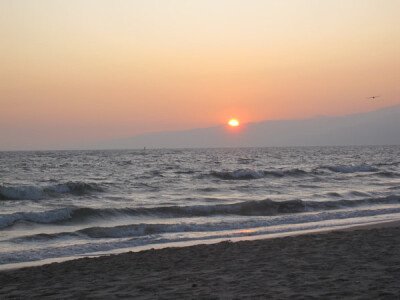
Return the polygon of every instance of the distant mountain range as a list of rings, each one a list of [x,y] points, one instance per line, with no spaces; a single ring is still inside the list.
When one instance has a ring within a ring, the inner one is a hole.
[[[207,128],[203,128],[180,131],[172,131],[143,134],[128,138],[103,141],[90,146],[90,148],[103,149],[166,148],[198,148],[221,147],[259,147],[282,146],[322,146],[345,145],[400,145],[400,105],[380,109],[372,112],[335,117],[318,117],[301,120],[290,120],[266,121],[241,125],[241,128],[228,128],[224,125]]]

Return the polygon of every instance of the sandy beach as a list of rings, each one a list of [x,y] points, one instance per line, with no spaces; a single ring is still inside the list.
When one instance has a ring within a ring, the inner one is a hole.
[[[296,299],[400,299],[400,227],[398,222],[381,226],[371,226],[347,230],[272,239],[240,242],[224,242],[217,244],[143,251],[95,258],[88,258],[40,266],[0,272],[0,299],[118,299],[123,298],[146,299],[241,299],[245,298]]]

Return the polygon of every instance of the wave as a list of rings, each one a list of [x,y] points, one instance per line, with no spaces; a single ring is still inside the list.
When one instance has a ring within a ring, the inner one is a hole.
[[[194,223],[164,224],[135,224],[112,227],[93,227],[71,232],[64,232],[48,234],[40,234],[23,236],[9,240],[10,242],[21,243],[39,240],[47,241],[46,246],[38,247],[25,247],[20,250],[1,252],[0,257],[0,265],[46,259],[47,258],[73,256],[79,257],[91,255],[95,253],[103,254],[108,251],[116,249],[131,248],[146,245],[182,242],[190,242],[201,243],[205,240],[220,239],[226,240],[237,237],[271,234],[328,228],[350,225],[365,224],[365,222],[356,218],[380,217],[381,220],[393,220],[390,215],[400,213],[400,208],[382,208],[378,208],[356,211],[335,211],[304,215],[288,215],[277,218],[249,218],[241,222],[232,222],[228,221],[198,224]],[[85,239],[84,243],[74,243],[77,239]],[[185,234],[185,232],[196,232],[196,235]],[[67,238],[72,238],[70,243]],[[386,215],[390,218],[381,217]],[[62,243],[57,242],[60,238]]]
[[[227,180],[239,180],[258,179],[266,177],[274,177],[295,176],[299,176],[309,174],[309,172],[299,169],[277,169],[265,170],[261,171],[250,169],[240,169],[233,171],[217,171],[211,172],[211,175],[220,179]]]
[[[379,163],[376,165],[381,166],[400,166],[400,161],[394,161],[396,162],[391,162]]]
[[[327,174],[324,170],[328,170],[335,173],[342,173],[346,174],[355,173],[376,173],[373,174],[381,177],[394,178],[400,177],[400,174],[396,172],[386,171],[382,171],[376,167],[368,165],[333,165],[331,166],[322,166],[308,171],[297,168],[291,169],[274,169],[262,170],[246,169],[242,169],[231,171],[214,171],[209,174],[220,179],[227,180],[241,180],[258,179],[268,177],[294,177],[320,175]]]
[[[251,218],[240,220],[221,220],[214,222],[199,223],[195,222],[163,223],[148,223],[130,224],[114,226],[99,226],[89,227],[69,232],[45,233],[36,234],[17,237],[10,240],[15,243],[19,243],[41,241],[48,241],[60,239],[64,240],[72,238],[79,239],[117,239],[132,238],[136,240],[145,238],[147,242],[153,239],[158,239],[165,234],[173,234],[177,233],[181,236],[182,233],[217,232],[217,231],[238,230],[243,233],[250,228],[270,227],[293,224],[301,224],[331,220],[337,220],[351,218],[356,218],[387,214],[400,213],[400,207],[394,208],[381,207],[378,206],[364,210],[334,210],[318,212],[311,215],[306,214],[298,215],[282,215],[277,218]],[[276,232],[277,228],[271,230]],[[313,225],[317,227],[320,225]],[[221,233],[225,235],[228,233]]]
[[[342,173],[348,173],[367,172],[376,172],[379,170],[376,168],[371,166],[365,165],[352,166],[342,165],[338,165],[334,166],[328,166],[324,168],[328,169],[333,172]]]
[[[98,185],[99,184],[82,182],[78,181],[79,182],[69,182],[55,185],[43,186],[22,185],[18,186],[0,186],[0,200],[38,200],[50,197],[56,197],[65,194],[79,195],[83,195],[88,194],[94,192],[100,192],[104,190]]]
[[[25,221],[37,223],[55,223],[71,219],[71,215],[72,209],[67,208],[63,209],[59,209],[51,210],[40,212],[18,212],[10,214],[0,214],[0,228],[8,227],[19,221]]]
[[[213,172],[210,174],[221,179],[226,180],[238,180],[255,179],[259,179],[264,177],[264,172],[262,171],[258,171],[250,169],[241,169],[239,170],[231,171]]]
[[[387,178],[398,178],[400,177],[400,173],[396,172],[386,171],[382,171],[375,174],[376,175],[380,177]]]
[[[26,221],[38,223],[54,223],[71,222],[73,223],[86,222],[91,219],[109,219],[127,216],[155,216],[167,218],[172,217],[178,218],[183,217],[198,217],[224,215],[257,216],[273,216],[287,214],[293,214],[305,212],[312,212],[357,207],[371,205],[396,204],[400,204],[400,197],[392,195],[387,197],[379,198],[370,198],[355,200],[347,200],[343,199],[320,202],[316,201],[289,200],[287,201],[275,201],[268,199],[256,201],[249,201],[229,204],[187,206],[144,207],[134,208],[105,208],[101,209],[91,208],[69,208],[39,212],[24,212],[0,215],[0,228],[8,227],[19,221]]]

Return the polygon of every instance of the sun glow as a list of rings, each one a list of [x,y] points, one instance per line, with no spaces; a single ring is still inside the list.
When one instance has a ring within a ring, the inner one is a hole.
[[[231,119],[228,123],[230,126],[235,127],[239,125],[239,122],[237,120],[233,119]]]

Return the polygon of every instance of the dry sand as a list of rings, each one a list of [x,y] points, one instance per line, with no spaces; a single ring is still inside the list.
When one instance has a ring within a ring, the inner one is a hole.
[[[312,234],[281,238],[233,243],[227,242],[216,244],[154,250],[95,258],[89,258],[35,267],[0,272],[0,299],[88,299],[118,299],[122,298],[145,299],[241,299],[245,298],[280,299],[400,299],[400,228],[397,223],[391,226],[368,227],[350,231],[335,231],[322,234]]]

